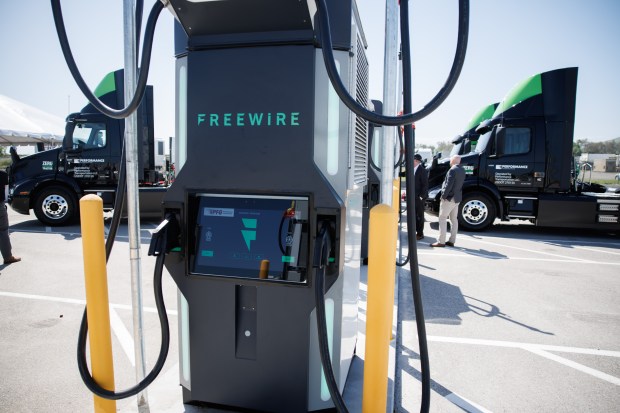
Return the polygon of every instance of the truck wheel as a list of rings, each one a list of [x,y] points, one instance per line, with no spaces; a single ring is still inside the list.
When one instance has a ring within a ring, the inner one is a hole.
[[[39,221],[47,225],[52,226],[65,225],[74,219],[76,215],[77,204],[76,197],[64,188],[57,186],[52,186],[45,189],[37,196],[34,207],[34,211],[36,216]]]
[[[465,229],[471,231],[481,231],[492,225],[492,224],[496,217],[496,210],[495,205],[486,195],[479,193],[472,193],[470,194],[465,194],[462,201],[459,206],[459,224]]]

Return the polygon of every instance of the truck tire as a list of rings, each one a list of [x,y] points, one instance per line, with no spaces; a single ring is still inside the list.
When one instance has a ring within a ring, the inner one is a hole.
[[[496,217],[496,209],[495,205],[489,197],[481,193],[468,193],[463,196],[463,199],[459,206],[459,215],[458,213],[459,224],[463,229],[471,231],[482,231],[492,225]]]
[[[39,193],[35,200],[34,211],[36,216],[39,221],[46,225],[53,226],[58,226],[70,223],[77,216],[77,201],[75,195],[66,189],[60,186],[50,186]]]

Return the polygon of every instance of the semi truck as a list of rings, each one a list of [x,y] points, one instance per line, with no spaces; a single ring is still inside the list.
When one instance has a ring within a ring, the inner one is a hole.
[[[479,136],[476,129],[482,122],[491,118],[499,103],[498,102],[485,106],[478,110],[470,120],[462,133],[453,138],[451,142],[453,145],[449,155],[443,158],[441,151],[432,157],[432,163],[428,169],[429,189],[441,184],[447,171],[450,167],[449,162],[449,158],[453,155],[461,155],[469,153],[474,150]]]
[[[491,118],[481,123],[475,130],[479,135],[474,151],[463,155],[460,162],[467,174],[463,189],[463,199],[459,206],[458,216],[460,228],[472,231],[486,230],[498,218],[503,221],[515,219],[529,221],[537,226],[611,230],[620,230],[620,194],[601,185],[579,181],[572,154],[578,67],[571,67],[544,72],[530,77],[515,86],[498,105]],[[436,162],[429,171],[435,178],[425,205],[426,211],[436,215],[439,211],[441,184],[448,168],[438,171]]]
[[[124,120],[116,120],[103,115],[89,103],[80,112],[69,114],[66,120],[66,129],[62,146],[21,158],[12,147],[11,152],[12,164],[8,167],[9,183],[8,203],[14,211],[28,215],[32,209],[38,220],[45,225],[54,226],[69,224],[79,216],[79,199],[90,192],[101,196],[104,202],[104,209],[112,209],[116,195],[124,141]],[[142,217],[161,216],[161,201],[167,188],[160,186],[161,174],[155,168],[153,113],[153,86],[148,86],[144,99],[137,111],[139,160],[138,165],[140,192],[140,212]],[[105,76],[93,93],[109,107],[122,107],[124,99],[124,81],[123,70],[118,70]]]

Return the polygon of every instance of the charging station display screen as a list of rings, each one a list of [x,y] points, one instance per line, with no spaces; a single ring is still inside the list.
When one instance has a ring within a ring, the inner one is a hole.
[[[240,195],[208,194],[199,194],[198,199],[196,245],[192,273],[197,274],[305,282],[305,274],[309,201],[307,197],[276,197]]]

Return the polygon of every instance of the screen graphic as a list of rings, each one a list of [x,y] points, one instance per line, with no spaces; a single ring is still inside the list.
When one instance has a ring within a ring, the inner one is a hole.
[[[197,229],[197,243],[193,268],[194,273],[209,275],[294,281],[305,281],[305,268],[300,268],[300,254],[304,254],[302,246],[307,240],[308,198],[302,197],[273,197],[202,194],[198,196]]]

